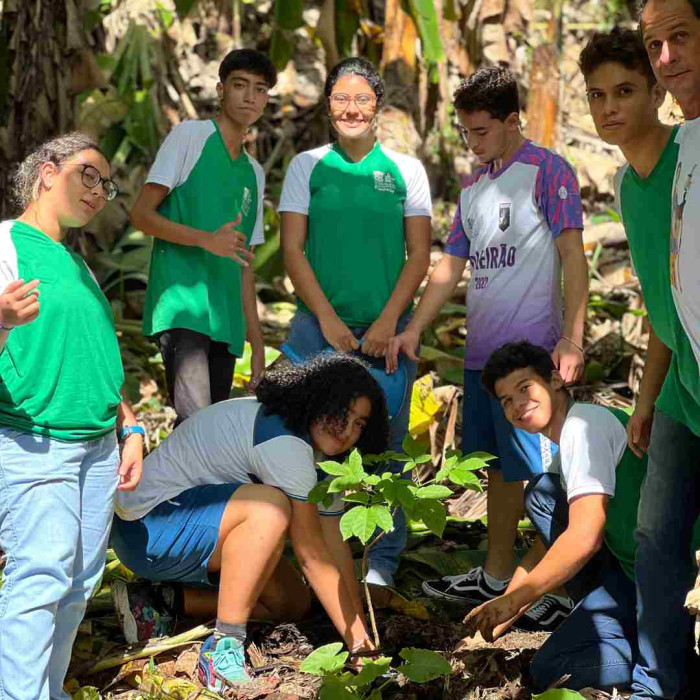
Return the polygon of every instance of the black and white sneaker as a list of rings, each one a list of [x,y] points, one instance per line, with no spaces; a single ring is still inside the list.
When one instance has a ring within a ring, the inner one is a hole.
[[[444,577],[440,579],[424,581],[422,585],[423,592],[432,597],[462,603],[466,605],[476,606],[501,595],[505,592],[509,581],[503,582],[503,587],[497,588],[491,587],[486,580],[485,573],[482,567],[475,567],[464,574]]]
[[[513,628],[520,631],[533,632],[552,632],[567,618],[574,608],[574,602],[570,599],[550,594],[546,594],[513,624]]]

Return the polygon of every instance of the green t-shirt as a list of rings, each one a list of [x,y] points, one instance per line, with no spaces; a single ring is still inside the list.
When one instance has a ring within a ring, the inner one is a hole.
[[[641,179],[629,164],[622,167],[615,177],[616,202],[626,232],[635,269],[640,281],[645,302],[654,331],[662,342],[673,351],[671,363],[656,406],[665,413],[691,429],[695,434],[700,435],[700,375],[690,342],[680,322],[673,299],[668,261],[671,225],[671,193],[679,146],[675,141],[676,127],[655,167],[647,178]]]
[[[114,430],[124,377],[111,307],[82,258],[63,244],[57,243],[40,231],[22,222],[5,221],[0,226],[0,291],[15,279],[40,280],[40,313],[35,320],[12,330],[0,358],[0,425],[21,431],[65,441],[94,440]]]
[[[309,217],[305,254],[324,294],[341,320],[349,326],[368,326],[378,318],[394,290],[406,260],[404,218],[416,216],[431,217],[431,201],[427,176],[421,163],[415,158],[392,151],[376,143],[372,150],[359,162],[353,162],[336,143],[299,154],[292,160],[285,176],[279,211],[300,213]],[[299,308],[309,311],[300,299]]]
[[[263,242],[263,199],[265,180],[261,166],[242,149],[236,160],[231,158],[215,121],[185,121],[170,132],[160,149],[146,182],[165,186],[170,190],[158,212],[169,220],[211,233],[242,215],[238,230],[245,234],[247,243],[255,245]],[[232,259],[215,255],[197,246],[186,246],[155,238],[152,256],[143,321],[143,335],[152,336],[173,328],[183,328],[199,332],[216,341],[227,343],[233,355],[242,356],[246,330],[241,293],[241,266]]]

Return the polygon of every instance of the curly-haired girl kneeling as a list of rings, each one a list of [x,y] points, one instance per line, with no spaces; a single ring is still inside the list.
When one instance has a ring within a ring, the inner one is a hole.
[[[141,485],[136,492],[119,494],[114,525],[114,546],[122,562],[140,576],[153,581],[171,581],[204,586],[218,583],[216,633],[203,644],[199,662],[200,679],[212,690],[220,690],[225,684],[248,681],[243,658],[246,624],[250,616],[299,619],[310,606],[310,593],[292,566],[281,557],[287,533],[304,575],[351,651],[370,648],[351,552],[339,533],[339,519],[344,509],[340,497],[326,510],[308,502],[308,494],[317,482],[316,460],[319,455],[342,456],[355,445],[363,452],[378,453],[386,448],[388,425],[384,395],[363,361],[342,354],[322,355],[307,364],[281,367],[266,374],[256,389],[256,397],[236,399],[209,406],[190,417],[145,461]],[[151,602],[135,588],[120,587],[117,592],[117,607],[129,641],[136,641],[151,631],[148,622],[153,620]],[[179,605],[188,616],[201,616],[215,591],[185,589]]]

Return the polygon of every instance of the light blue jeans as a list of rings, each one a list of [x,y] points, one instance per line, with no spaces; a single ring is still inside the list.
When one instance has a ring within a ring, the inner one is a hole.
[[[96,440],[70,443],[0,428],[0,546],[6,553],[5,581],[0,593],[0,697],[4,700],[68,700],[63,685],[78,627],[85,613],[87,602],[103,572],[118,476],[119,456],[115,432]]]
[[[399,566],[399,559],[405,547],[407,538],[407,526],[405,516],[402,510],[398,508],[394,517],[394,527],[370,550],[367,581],[380,585],[394,585],[393,576]],[[297,356],[308,358],[330,348],[321,331],[317,318],[309,312],[298,311],[292,320],[287,344],[291,347]],[[398,413],[390,420],[388,449],[402,453],[402,443],[408,429],[412,391],[417,372],[416,363],[410,360],[402,353],[398,358],[406,376],[405,394]],[[385,368],[385,359],[358,355],[377,368]],[[396,333],[402,332],[410,320],[408,314],[404,314],[397,324]],[[352,332],[358,338],[362,338],[368,327],[351,327]],[[405,465],[401,462],[391,462],[389,468],[394,472],[400,472]],[[394,375],[386,375],[388,384]],[[377,380],[382,384],[381,375]]]

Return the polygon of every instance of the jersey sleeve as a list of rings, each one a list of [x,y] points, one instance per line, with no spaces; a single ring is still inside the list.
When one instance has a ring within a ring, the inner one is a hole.
[[[551,154],[540,166],[537,177],[536,198],[539,208],[555,239],[564,229],[583,229],[583,215],[579,184],[572,167],[562,158],[555,154]]]
[[[265,242],[264,231],[264,205],[265,183],[265,174],[263,169],[257,161],[251,159],[255,174],[257,183],[257,209],[256,220],[250,242],[250,245],[260,245]]]
[[[293,158],[285,175],[278,212],[290,212],[308,215],[310,200],[310,188],[309,183],[311,172],[316,161],[307,153],[302,153]]]
[[[626,430],[619,420],[603,407],[587,404],[578,404],[572,408],[562,430],[560,441],[561,474],[566,485],[567,497],[569,501],[579,496],[597,494],[603,494],[611,497],[615,496],[616,468],[624,453],[627,443]]]
[[[13,219],[0,223],[0,294],[2,294],[7,286],[13,281],[18,280],[18,266],[16,250],[10,233],[14,223]],[[26,283],[32,280],[25,280]]]
[[[465,230],[462,217],[462,203],[460,197],[444,250],[445,253],[462,258],[468,258],[470,251],[470,242]]]
[[[207,135],[207,124],[196,121],[185,121],[171,130],[159,148],[156,158],[146,180],[146,184],[152,183],[162,185],[171,190],[185,182],[196,163]]]

